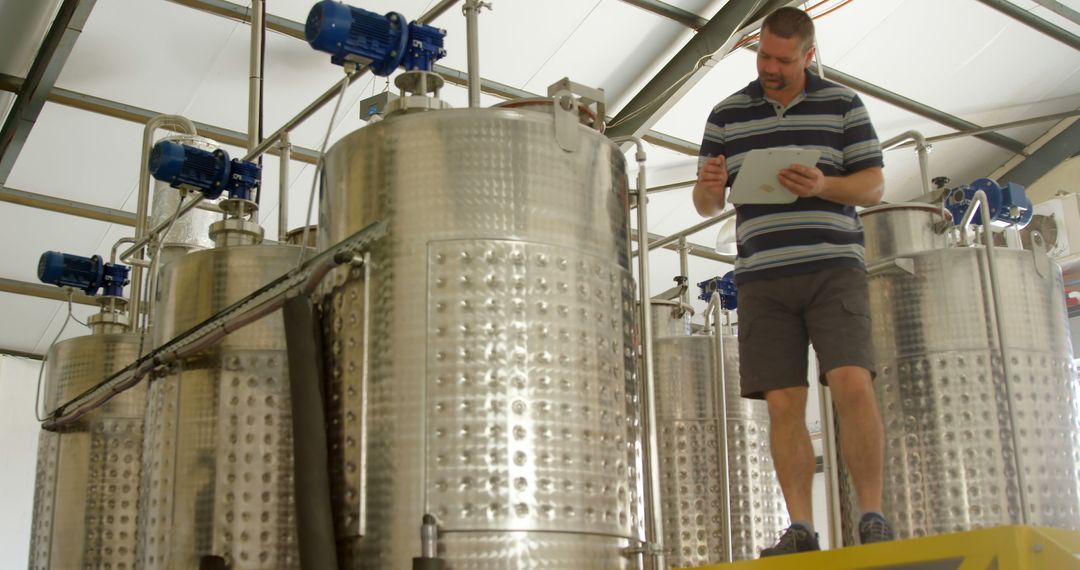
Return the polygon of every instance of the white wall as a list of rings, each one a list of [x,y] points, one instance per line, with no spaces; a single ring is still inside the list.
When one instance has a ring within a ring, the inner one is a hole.
[[[34,414],[35,390],[40,362],[7,356],[0,356],[0,459],[4,466],[0,471],[0,487],[3,493],[3,505],[0,509],[0,570],[21,570],[27,567],[28,561],[39,426]]]

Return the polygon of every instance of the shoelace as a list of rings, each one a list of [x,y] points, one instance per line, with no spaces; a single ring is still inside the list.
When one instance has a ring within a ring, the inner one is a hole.
[[[860,535],[865,538],[876,539],[881,539],[888,538],[890,534],[889,529],[885,521],[877,517],[872,517],[860,523]]]

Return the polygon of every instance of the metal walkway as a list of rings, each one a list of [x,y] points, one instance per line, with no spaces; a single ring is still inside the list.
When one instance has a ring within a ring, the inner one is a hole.
[[[1080,570],[1080,531],[1021,526],[1006,526],[937,536],[764,559],[698,567],[698,570]]]

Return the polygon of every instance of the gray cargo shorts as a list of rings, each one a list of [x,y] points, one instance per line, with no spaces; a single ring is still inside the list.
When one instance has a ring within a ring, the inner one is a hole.
[[[826,385],[825,373],[841,366],[858,366],[868,370],[874,375],[868,291],[865,269],[842,267],[784,277],[746,282],[738,287],[738,332],[742,397],[764,400],[765,393],[771,390],[808,385],[808,343],[813,343],[818,358],[821,384]]]

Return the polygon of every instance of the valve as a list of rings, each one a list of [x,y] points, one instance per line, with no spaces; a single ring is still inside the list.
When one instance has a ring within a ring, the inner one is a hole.
[[[305,26],[305,38],[314,49],[331,54],[331,62],[337,65],[344,65],[348,62],[369,66],[374,74],[381,76],[390,76],[400,65],[409,70],[432,71],[435,61],[447,55],[443,45],[445,30],[414,22],[408,23],[403,15],[391,11],[384,16],[332,0],[324,0],[314,5],[310,11]]]
[[[990,223],[999,227],[1016,226],[1020,229],[1026,226],[1031,220],[1034,213],[1032,203],[1027,197],[1023,187],[1014,183],[1007,183],[1004,187],[989,178],[981,178],[969,185],[957,187],[947,193],[943,205],[952,215],[955,224],[960,224],[964,215],[972,205],[975,193],[980,190],[985,193],[990,211]],[[972,219],[972,223],[983,225],[982,212],[978,210]]]
[[[148,167],[153,176],[175,188],[201,192],[206,199],[214,200],[226,191],[233,199],[250,200],[253,192],[259,186],[261,177],[261,167],[254,163],[237,159],[230,160],[228,153],[221,149],[208,151],[173,141],[163,140],[155,144],[151,152]]]
[[[114,297],[123,297],[123,286],[128,284],[129,267],[123,265],[104,262],[101,256],[97,255],[88,258],[54,251],[47,251],[40,256],[37,272],[40,281],[62,287],[67,286],[79,289],[92,296],[96,294],[99,288],[104,288],[103,296]]]
[[[702,300],[708,301],[714,293],[719,293],[721,308],[725,310],[733,310],[737,309],[737,287],[734,280],[734,271],[730,271],[721,277],[716,277],[698,283],[701,292],[698,298]]]

